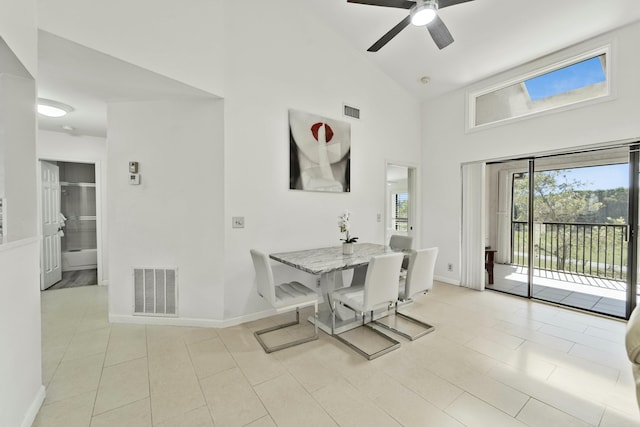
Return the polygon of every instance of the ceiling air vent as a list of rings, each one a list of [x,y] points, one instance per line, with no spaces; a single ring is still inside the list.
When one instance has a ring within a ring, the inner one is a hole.
[[[360,119],[360,109],[359,109],[355,107],[344,104],[343,105],[343,112],[344,116],[351,117],[356,119]]]

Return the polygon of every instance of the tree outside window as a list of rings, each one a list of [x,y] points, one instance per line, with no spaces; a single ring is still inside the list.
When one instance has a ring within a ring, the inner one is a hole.
[[[394,200],[392,216],[392,226],[394,230],[408,232],[408,193],[394,193],[393,196]]]
[[[533,265],[537,268],[583,273],[600,277],[623,278],[626,261],[625,240],[627,221],[628,188],[618,188],[595,190],[586,188],[588,183],[571,177],[572,168],[535,172],[534,190],[534,251],[536,255]],[[515,249],[527,247],[528,234],[526,224],[528,219],[529,181],[527,173],[514,174],[513,184],[512,229],[513,248],[512,263],[522,265],[528,265],[526,251]]]

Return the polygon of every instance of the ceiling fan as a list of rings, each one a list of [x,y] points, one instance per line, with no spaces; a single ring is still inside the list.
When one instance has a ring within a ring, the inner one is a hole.
[[[354,3],[377,6],[409,9],[409,15],[372,45],[368,50],[370,52],[376,52],[385,45],[402,30],[410,24],[426,27],[438,48],[442,49],[451,44],[454,40],[447,27],[437,14],[438,9],[462,3],[468,2],[474,0],[417,0],[413,1],[403,0],[347,0],[348,3]]]

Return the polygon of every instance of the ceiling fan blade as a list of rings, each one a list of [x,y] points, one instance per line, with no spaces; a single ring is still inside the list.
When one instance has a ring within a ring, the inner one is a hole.
[[[368,5],[388,7],[408,9],[412,8],[416,3],[415,1],[399,0],[347,0],[348,3],[354,3]]]
[[[410,24],[411,18],[412,17],[408,16],[394,27],[371,46],[368,50],[370,52],[376,52],[385,45],[402,30]]]
[[[438,48],[442,49],[446,47],[451,44],[454,40],[451,34],[446,26],[439,16],[437,16],[431,23],[427,24],[427,28],[433,39]]]
[[[474,1],[472,0],[439,0],[438,4],[438,8],[441,9],[445,7],[451,6],[471,1]]]

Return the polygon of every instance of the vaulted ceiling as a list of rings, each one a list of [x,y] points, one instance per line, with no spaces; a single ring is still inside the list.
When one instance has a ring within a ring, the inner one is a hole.
[[[429,101],[451,91],[606,32],[640,20],[640,0],[474,0],[442,9],[439,13],[455,40],[449,47],[439,50],[424,27],[408,26],[376,53],[367,52],[368,48],[383,35],[407,16],[408,10],[351,3],[346,0],[299,0],[301,5],[343,38],[344,42],[363,55],[399,84],[422,101]],[[75,122],[64,122],[81,134],[104,136],[106,132],[106,102],[129,99],[179,95],[206,96],[204,92],[48,34],[41,31],[39,39],[39,97],[65,100],[76,108]],[[61,132],[61,120],[40,120],[40,127]],[[428,77],[428,85],[421,82],[422,77]]]
[[[640,0],[475,0],[447,7],[438,12],[456,41],[440,51],[424,27],[408,26],[376,53],[365,52],[371,45],[408,15],[408,10],[351,3],[346,0],[304,0],[317,16],[337,31],[356,49],[365,53],[370,60],[401,85],[424,100],[429,100],[451,91],[612,30],[640,20]],[[429,84],[420,83],[421,77],[429,77]]]

